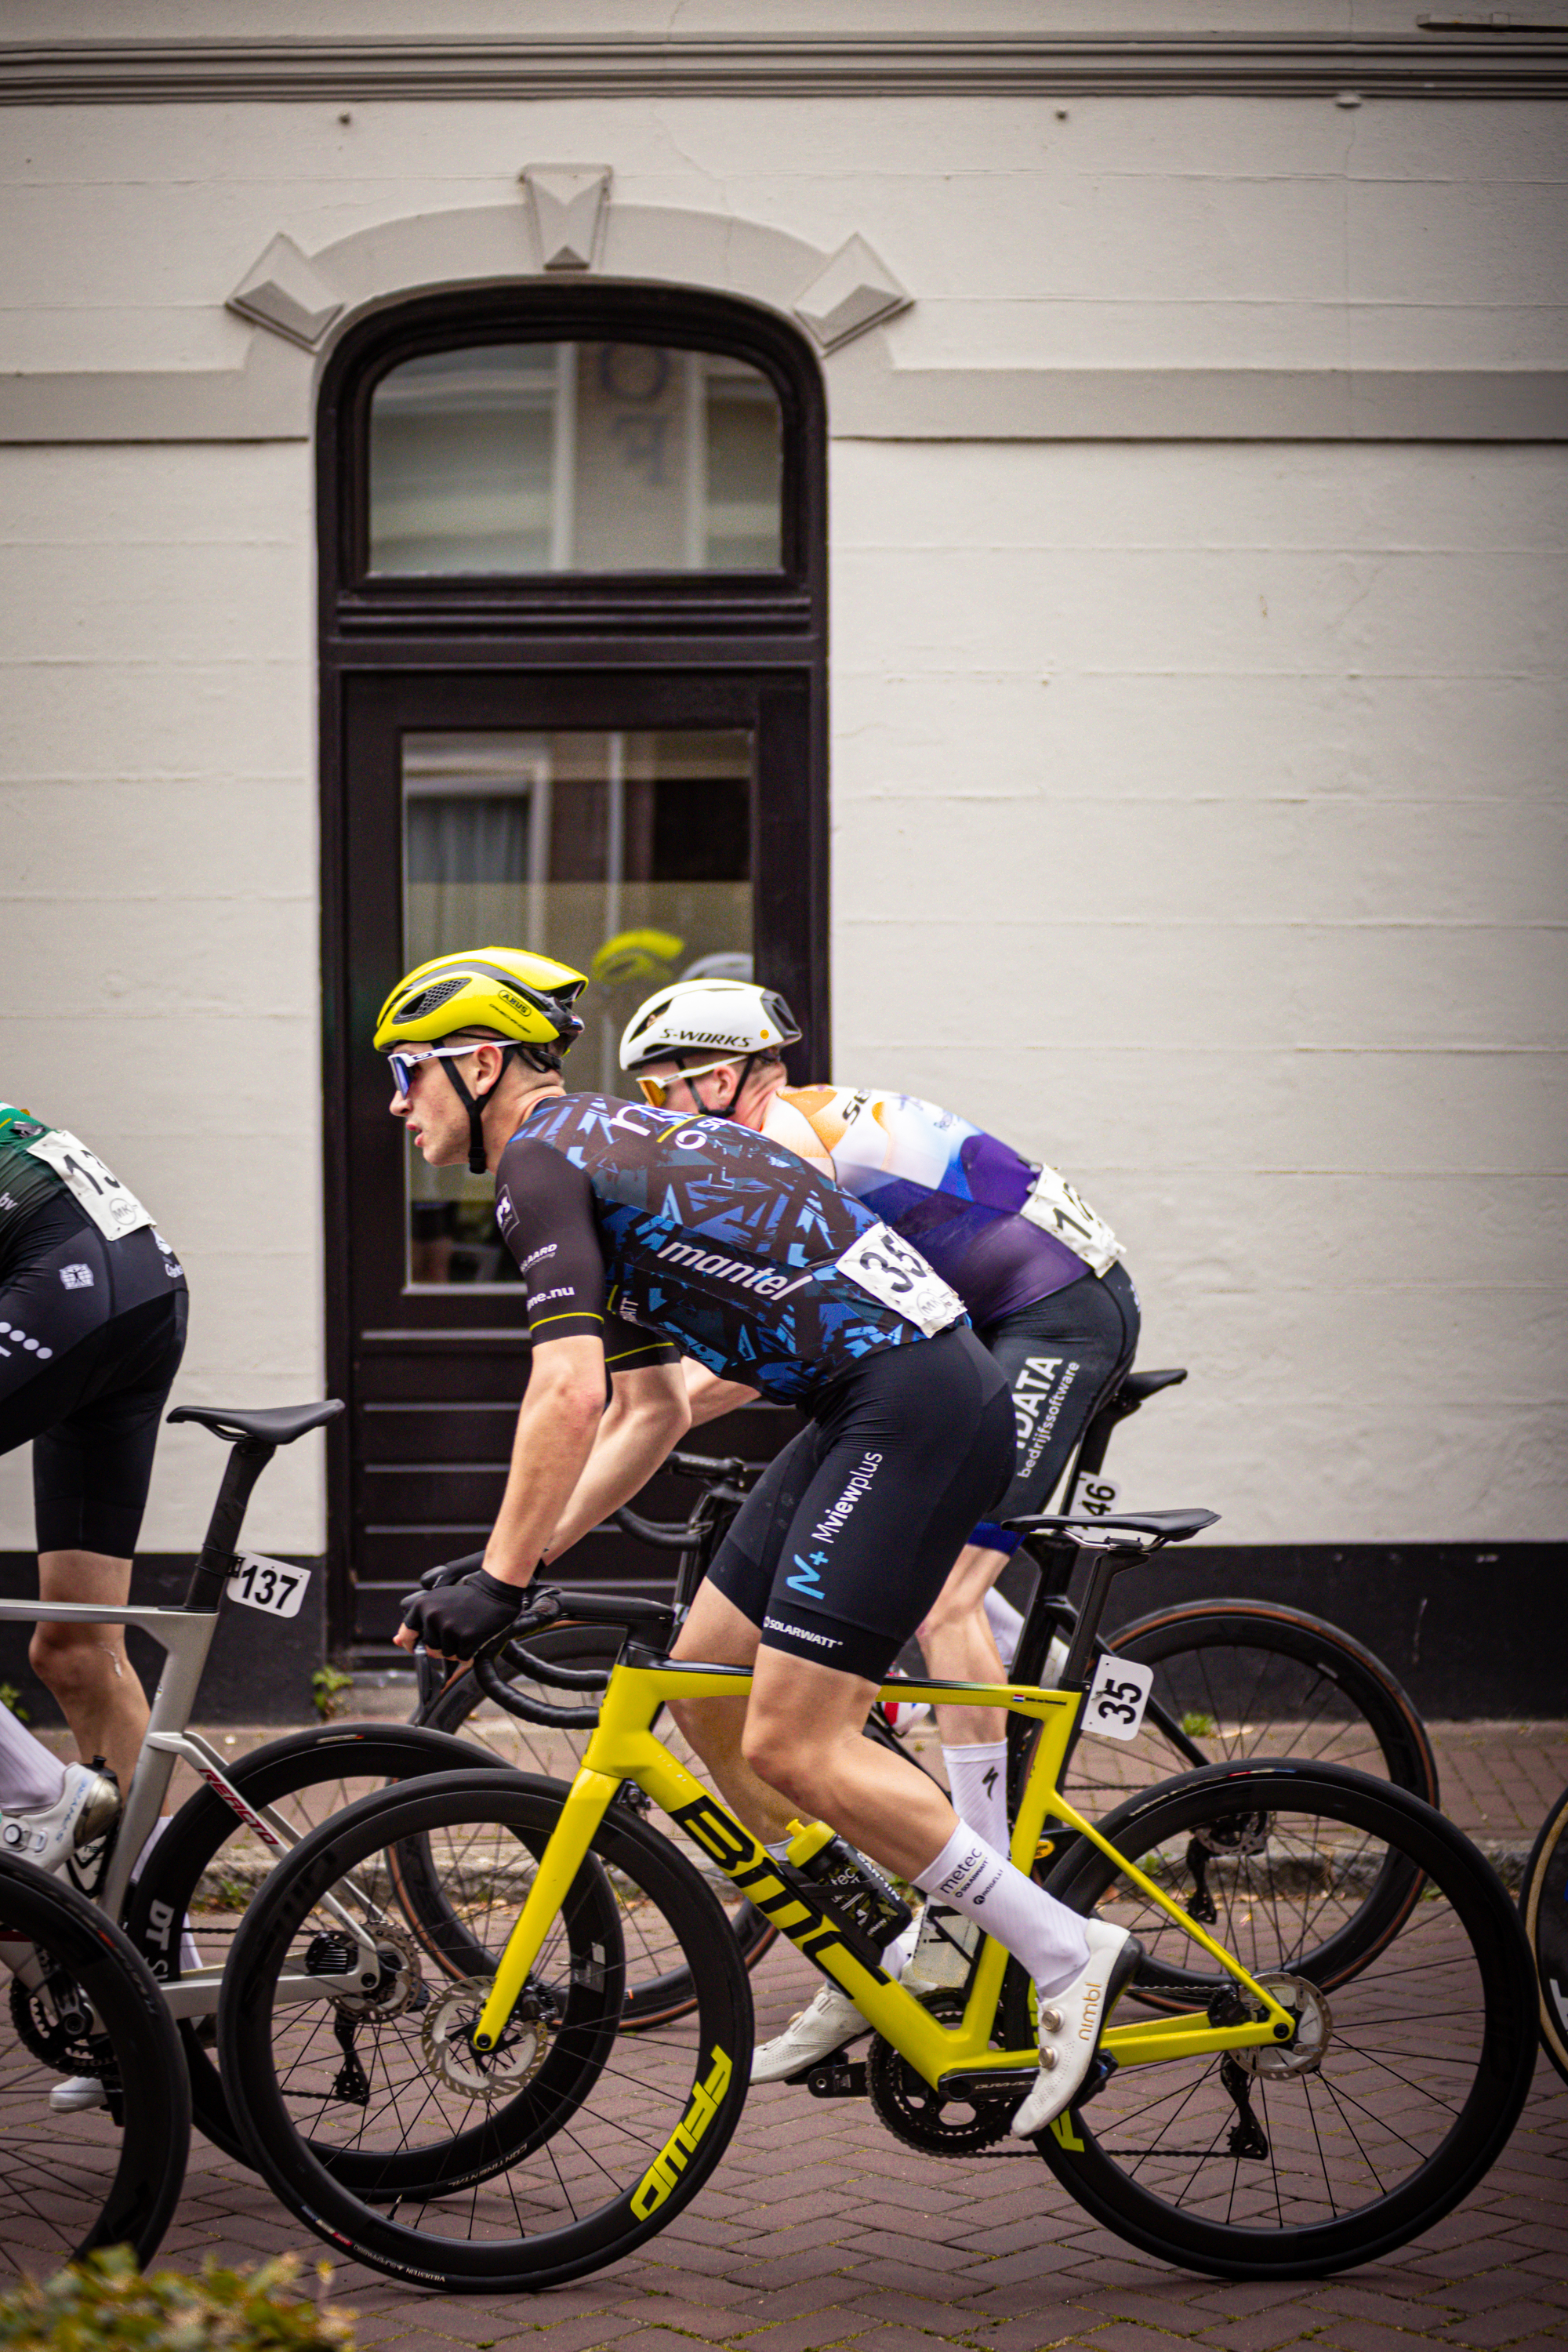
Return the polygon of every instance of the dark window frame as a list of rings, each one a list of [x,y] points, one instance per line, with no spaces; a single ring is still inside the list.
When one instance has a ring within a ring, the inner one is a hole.
[[[371,317],[345,334],[324,372],[320,405],[321,541],[324,559],[331,549],[337,625],[345,636],[397,631],[440,606],[454,632],[507,619],[553,633],[571,626],[700,635],[814,634],[826,602],[826,413],[820,373],[802,338],[780,318],[753,305],[676,289],[529,281],[526,285],[429,297]],[[523,342],[626,341],[706,351],[743,361],[768,378],[780,400],[782,567],[764,571],[383,574],[368,572],[370,403],[376,386],[394,368],[416,356],[510,341]]]
[[[477,725],[518,723],[500,709],[522,685],[564,715],[549,723],[600,725],[616,697],[658,705],[642,723],[751,725],[783,762],[753,776],[755,935],[804,1025],[803,1045],[790,1056],[795,1078],[826,1076],[829,1065],[827,698],[826,410],[817,357],[790,322],[751,303],[689,289],[532,280],[416,298],[354,322],[329,355],[320,384],[317,446],[327,1366],[331,1385],[352,1407],[328,1432],[329,1638],[340,1650],[353,1643],[357,1601],[351,1564],[361,1412],[370,1389],[360,1342],[402,1336],[359,1332],[353,1273],[359,1202],[353,1196],[349,1076],[364,1045],[367,1005],[350,969],[348,899],[368,848],[351,805],[351,717],[376,697],[458,697]],[[784,569],[770,572],[365,576],[369,392],[382,373],[419,352],[496,340],[500,326],[538,341],[645,340],[728,353],[760,368],[779,391],[784,437],[781,520]],[[451,1332],[449,1350],[471,1364],[485,1335]],[[589,1575],[612,1570],[584,1558]],[[416,1300],[398,1320],[418,1321]]]

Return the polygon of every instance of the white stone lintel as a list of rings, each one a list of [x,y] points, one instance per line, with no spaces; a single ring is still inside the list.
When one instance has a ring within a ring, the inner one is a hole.
[[[862,237],[853,235],[796,299],[793,308],[822,350],[827,352],[910,307],[913,299]]]
[[[227,299],[226,308],[309,350],[315,350],[345,306],[342,298],[290,237],[282,233],[275,236]]]
[[[586,271],[592,268],[602,227],[612,174],[610,167],[599,165],[529,165],[520,175],[531,203],[544,271]]]

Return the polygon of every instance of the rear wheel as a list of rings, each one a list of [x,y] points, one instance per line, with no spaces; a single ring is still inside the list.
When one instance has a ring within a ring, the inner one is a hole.
[[[0,1857],[0,1980],[7,1996],[0,2011],[0,2280],[26,2272],[40,2278],[98,2247],[128,2242],[143,2263],[153,2256],[178,2201],[190,2143],[190,2096],[178,2036],[158,1989],[129,1942],[97,1906],[57,1879],[9,1857]],[[96,2075],[105,2086],[106,2105],[65,2114],[52,2112],[48,2095],[62,2077]]]
[[[470,2039],[498,1961],[559,1814],[563,1790],[549,1783],[465,1772],[373,1797],[315,1833],[275,1872],[237,1937],[219,2024],[223,2065],[253,2159],[294,2216],[333,2245],[387,2273],[452,2291],[489,2292],[546,2287],[619,2259],[658,2230],[697,2192],[722,2154],[745,2097],[752,2042],[751,1992],[735,1941],[706,1885],[671,1843],[631,1815],[612,1807],[546,1936],[534,1969],[495,2053],[476,2055]],[[464,1934],[468,1974],[454,1979],[419,1960],[366,1997],[331,1986],[300,1998],[300,1978],[353,1919],[379,1938],[395,1912],[393,1855],[411,1843],[436,1856]],[[623,1996],[632,1952],[689,1975],[693,2006],[679,2021],[629,2036]],[[353,2155],[352,2183],[332,2148]]]
[[[512,1652],[504,1653],[496,1664],[524,1701],[579,1714],[586,1719],[574,1726],[542,1725],[521,1719],[496,1706],[482,1691],[470,1666],[460,1667],[420,1715],[421,1723],[475,1743],[511,1769],[570,1782],[575,1775],[593,1725],[595,1695],[522,1672]],[[531,1663],[608,1675],[625,1638],[617,1628],[565,1625],[548,1628],[521,1644]],[[688,2012],[695,1997],[689,1981],[680,1969],[648,1975],[634,1958],[626,1985],[627,2025],[635,2029],[667,2022]],[[700,1848],[678,1838],[683,1852],[706,1880],[727,1916],[746,1969],[754,1968],[778,1934],[763,1914],[737,1895]],[[706,1770],[665,1714],[658,1722],[658,1736],[673,1755],[703,1780]],[[406,1892],[411,1912],[418,1912],[435,1893],[427,1873],[422,1888],[411,1883]],[[637,1811],[647,1812],[647,1801],[629,1784],[623,1800]]]
[[[1568,1789],[1564,1790],[1543,1824],[1527,1864],[1520,1896],[1520,1908],[1533,1956],[1538,1983],[1540,2037],[1548,2057],[1561,2076],[1568,2082]]]
[[[1193,1843],[1209,1851],[1215,1939],[1271,1986],[1299,2019],[1296,2041],[1283,2048],[1122,2067],[1091,2103],[1071,2110],[1037,2141],[1044,2159],[1080,2204],[1131,2242],[1174,2263],[1226,2277],[1320,2276],[1385,2254],[1431,2227],[1479,2182],[1505,2143],[1529,2089],[1534,2058],[1534,2007],[1528,1951],[1508,1896],[1479,1852],[1435,1811],[1366,1777],[1329,1767],[1216,1768],[1131,1801],[1101,1824],[1121,1856],[1180,1899]],[[1150,2011],[1149,1987],[1175,1983],[1216,2021],[1238,2013],[1232,1984],[1116,1864],[1083,1843],[1053,1874],[1049,1889],[1080,1912],[1111,1919],[1139,1936],[1148,1958],[1111,2023],[1134,2024]],[[1367,1896],[1394,1861],[1420,1883],[1421,1895],[1402,1931],[1347,1979],[1341,1964]],[[1027,2034],[1026,1993],[1010,1971],[1009,2042]]]
[[[227,1777],[253,1815],[266,1807],[285,1843],[275,1847],[209,1785],[181,1807],[159,1840],[133,1887],[128,1927],[132,1942],[157,1978],[172,1981],[181,1975],[186,1921],[203,1967],[224,1968],[239,1922],[281,1851],[385,1783],[476,1765],[472,1748],[433,1731],[404,1725],[332,1726],[276,1740],[233,1766]],[[234,2157],[243,2153],[228,2108],[216,2055],[211,2017],[181,2022],[195,2123],[206,2137]]]

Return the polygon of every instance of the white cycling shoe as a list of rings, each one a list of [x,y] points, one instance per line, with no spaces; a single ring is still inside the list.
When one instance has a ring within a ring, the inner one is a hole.
[[[1041,2068],[1035,2085],[1013,2118],[1010,2128],[1015,2138],[1031,2138],[1046,2129],[1076,2098],[1093,2063],[1100,2034],[1118,1999],[1143,1958],[1142,1947],[1131,1934],[1108,1922],[1091,1918],[1084,1923],[1090,1953],[1080,1975],[1061,1992],[1037,1995]]]
[[[57,2114],[68,2114],[106,2106],[107,2098],[103,2084],[98,2077],[77,2076],[63,2079],[51,2089],[48,2102],[51,2111]]]
[[[89,1766],[75,1762],[66,1767],[63,1792],[52,1806],[31,1811],[0,1811],[0,1851],[21,1857],[47,1871],[58,1871],[79,1847],[104,1833],[120,1810],[121,1795],[116,1783]]]
[[[837,2052],[852,2040],[872,2030],[848,1996],[830,1982],[825,1982],[807,2007],[793,2018],[784,2032],[754,2049],[751,2079],[754,2084],[784,2081]]]

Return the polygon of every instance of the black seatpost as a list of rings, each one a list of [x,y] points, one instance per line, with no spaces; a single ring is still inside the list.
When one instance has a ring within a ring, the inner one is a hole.
[[[239,1535],[253,1487],[277,1449],[274,1445],[246,1436],[233,1444],[184,1606],[192,1611],[216,1612],[233,1566]]]

